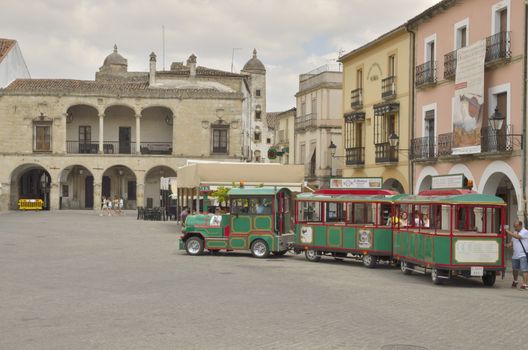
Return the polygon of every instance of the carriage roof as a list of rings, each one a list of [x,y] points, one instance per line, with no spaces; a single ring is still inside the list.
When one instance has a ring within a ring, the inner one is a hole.
[[[228,195],[231,196],[273,196],[280,192],[292,192],[287,188],[270,187],[266,187],[248,188],[243,187],[239,188],[233,188],[229,190]]]
[[[351,195],[347,194],[331,195],[312,193],[304,193],[297,195],[296,199],[303,201],[319,201],[342,202],[385,202],[389,203],[392,202],[392,197],[399,197],[399,195],[394,196],[376,195]]]
[[[489,205],[506,205],[506,203],[499,197],[493,195],[474,193],[467,193],[469,194],[449,195],[409,195],[395,199],[395,204],[401,204],[405,203],[409,204],[416,203],[428,203],[457,204],[480,205],[478,204]]]

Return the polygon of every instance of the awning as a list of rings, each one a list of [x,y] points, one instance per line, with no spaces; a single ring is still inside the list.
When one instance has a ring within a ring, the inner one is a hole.
[[[345,122],[360,122],[365,120],[365,112],[348,112],[350,113],[345,113],[344,116]]]
[[[374,108],[374,115],[376,116],[380,116],[393,112],[398,112],[399,110],[399,103],[379,103],[381,104],[374,105],[373,110]]]

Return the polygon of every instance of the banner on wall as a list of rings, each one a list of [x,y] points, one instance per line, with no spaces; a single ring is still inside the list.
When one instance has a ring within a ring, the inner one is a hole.
[[[457,62],[453,108],[453,127],[452,154],[469,154],[481,152],[481,131],[483,119],[484,89],[484,72],[486,49],[486,43],[484,39],[469,46],[457,50]]]

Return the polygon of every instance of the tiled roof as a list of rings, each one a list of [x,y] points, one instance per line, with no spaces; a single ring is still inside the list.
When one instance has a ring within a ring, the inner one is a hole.
[[[8,39],[4,39],[0,38],[0,63],[3,59],[11,49],[16,43],[16,41],[14,40]]]
[[[0,92],[6,94],[29,94],[62,95],[89,95],[128,96],[163,97],[204,96],[211,95],[238,98],[239,93],[230,93],[222,92],[212,89],[165,89],[149,88],[148,82],[113,81],[109,80],[97,81],[62,79],[17,79]]]
[[[244,75],[213,69],[201,66],[196,66],[196,76],[216,76],[237,77],[245,77]],[[172,75],[190,75],[190,68],[182,64],[176,64],[172,63],[170,71],[159,71],[155,74],[165,75],[163,74]]]
[[[266,120],[268,128],[269,129],[274,129],[278,120],[278,115],[283,112],[268,112],[266,115]]]

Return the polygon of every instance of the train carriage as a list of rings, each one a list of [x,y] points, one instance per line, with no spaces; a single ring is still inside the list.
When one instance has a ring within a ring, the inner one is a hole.
[[[379,260],[392,261],[392,200],[397,192],[386,190],[322,190],[312,194],[299,194],[296,199],[296,218],[295,237],[293,248],[298,252],[304,251],[308,261],[318,261],[325,255],[332,256],[337,259],[350,258],[361,259],[364,265],[368,267],[374,267]]]
[[[182,231],[183,235],[180,239],[180,249],[185,249],[189,255],[200,255],[206,249],[214,253],[223,249],[228,250],[250,250],[253,256],[260,258],[268,257],[272,253],[276,255],[282,255],[288,251],[289,244],[293,241],[294,235],[290,208],[292,204],[292,194],[289,189],[263,188],[233,188],[228,193],[230,205],[230,214],[217,215],[207,214],[189,215],[186,220],[184,229]]]
[[[430,190],[417,195],[406,196],[394,201],[395,218],[399,218],[394,226],[393,241],[394,257],[400,260],[402,271],[407,274],[414,272],[426,273],[430,270],[432,281],[436,284],[455,276],[474,277],[481,277],[485,285],[492,286],[495,282],[496,274],[505,271],[504,248],[504,217],[505,203],[500,197],[476,193],[469,190],[457,189],[458,190],[440,191]]]

